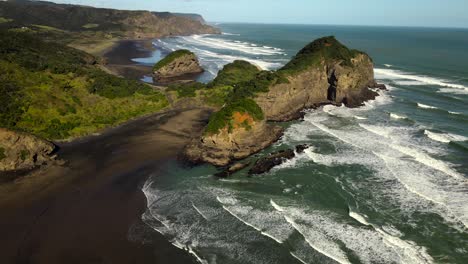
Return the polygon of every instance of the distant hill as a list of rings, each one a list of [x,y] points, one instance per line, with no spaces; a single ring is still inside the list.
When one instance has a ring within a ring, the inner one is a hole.
[[[164,12],[136,11],[119,10],[76,5],[59,4],[41,1],[15,0],[9,1],[0,1],[0,18],[16,24],[19,26],[36,25],[42,25],[69,31],[94,31],[115,33],[118,32],[124,37],[135,38],[144,38],[161,37],[175,35],[204,34],[202,33],[219,33],[219,30],[205,24],[204,20],[201,16],[193,14],[175,14]]]
[[[200,15],[198,14],[182,13],[173,13],[174,15],[179,16],[180,16],[192,19],[198,21],[203,24],[206,24],[206,22],[204,18]]]

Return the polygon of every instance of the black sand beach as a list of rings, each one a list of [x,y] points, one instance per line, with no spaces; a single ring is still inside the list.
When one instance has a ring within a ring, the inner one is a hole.
[[[129,122],[121,126],[109,130],[98,136],[93,136],[68,143],[59,143],[59,157],[68,162],[63,166],[56,165],[37,170],[16,181],[0,185],[0,232],[2,236],[0,243],[0,263],[152,263],[194,263],[193,259],[188,253],[173,246],[160,234],[148,228],[140,219],[146,208],[146,199],[141,189],[149,174],[157,174],[167,161],[174,160],[183,148],[194,135],[200,133],[209,116],[209,110],[201,109],[186,109],[184,110],[171,110]],[[147,56],[149,51],[145,49],[135,48],[138,42],[124,41],[106,55],[110,66],[114,69],[123,69],[132,62],[129,58]],[[134,66],[143,72],[144,66]]]

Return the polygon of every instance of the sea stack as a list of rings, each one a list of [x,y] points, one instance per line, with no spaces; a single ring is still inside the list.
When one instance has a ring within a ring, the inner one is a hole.
[[[154,65],[153,69],[154,75],[159,80],[169,79],[183,76],[184,75],[201,73],[205,70],[200,66],[198,59],[194,53],[188,50],[178,50],[173,52],[168,55],[163,59]]]

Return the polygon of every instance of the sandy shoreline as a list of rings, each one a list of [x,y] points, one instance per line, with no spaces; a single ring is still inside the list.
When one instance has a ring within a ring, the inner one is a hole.
[[[143,65],[133,61],[131,59],[150,57],[155,48],[152,45],[152,40],[148,39],[149,40],[123,40],[116,42],[113,48],[104,53],[103,56],[106,62],[105,68],[114,74],[128,78],[140,80],[145,76],[152,74],[152,67],[149,65]]]
[[[207,121],[210,111],[206,109],[194,109],[170,110],[129,121],[117,127],[106,130],[101,135],[87,137],[70,142],[59,143],[59,157],[68,163],[64,166],[53,165],[36,171],[16,181],[0,185],[0,232],[2,236],[0,243],[0,263],[152,263],[195,263],[194,259],[186,252],[175,247],[160,234],[146,226],[141,220],[141,215],[146,209],[146,198],[141,190],[144,183],[150,175],[158,174],[167,162],[175,160],[180,152],[192,137],[199,135]],[[151,72],[151,66],[135,65],[131,58],[150,56],[151,51],[148,47],[148,41],[121,41],[105,55],[108,63],[107,68],[129,78],[127,69],[132,68],[130,75],[139,79],[139,75]]]

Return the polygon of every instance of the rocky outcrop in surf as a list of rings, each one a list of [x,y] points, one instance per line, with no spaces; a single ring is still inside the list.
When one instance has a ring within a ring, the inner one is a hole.
[[[349,49],[340,43],[333,37],[327,37],[317,40],[308,45],[303,49],[285,66],[279,70],[290,82],[271,86],[268,92],[260,93],[255,100],[264,112],[267,120],[276,121],[288,121],[294,119],[302,109],[313,108],[327,103],[342,104],[351,107],[361,106],[364,101],[376,98],[377,94],[367,88],[376,86],[374,79],[373,62],[367,54],[354,50]]]
[[[7,171],[28,170],[40,165],[47,164],[55,160],[57,158],[52,154],[56,148],[54,144],[29,134],[20,132],[16,132],[2,128],[0,128],[0,171]]]
[[[372,59],[365,53],[355,50],[350,50],[333,37],[326,37],[317,40],[308,45],[297,54],[287,65],[275,72],[261,71],[255,74],[251,79],[233,84],[231,93],[227,96],[228,100],[221,110],[213,115],[208,124],[205,135],[200,139],[195,140],[186,148],[185,153],[189,160],[196,162],[206,162],[219,166],[225,166],[236,160],[242,159],[267,147],[277,140],[282,135],[282,129],[276,125],[269,124],[268,121],[289,121],[301,117],[301,111],[308,108],[315,108],[326,104],[343,105],[350,107],[356,107],[362,105],[365,101],[374,99],[378,94],[370,88],[385,89],[385,86],[379,85],[375,82]],[[241,76],[247,67],[243,65],[231,73],[222,70],[221,75]],[[272,157],[272,161],[265,161],[266,166],[259,166],[259,171],[265,171],[262,167],[269,168],[284,159]]]
[[[211,134],[207,133],[200,138],[192,141],[185,149],[185,155],[189,161],[196,163],[210,163],[216,166],[225,166],[234,161],[243,159],[251,155],[264,149],[279,139],[283,133],[283,128],[279,126],[268,124],[264,121],[249,124],[250,127],[237,127],[230,131],[227,128],[215,134]]]
[[[163,59],[157,63],[153,68],[154,74],[157,80],[161,80],[173,78],[178,77],[189,74],[195,74],[203,72],[204,70],[200,65],[199,61],[195,54],[187,50],[179,50],[171,53]]]

